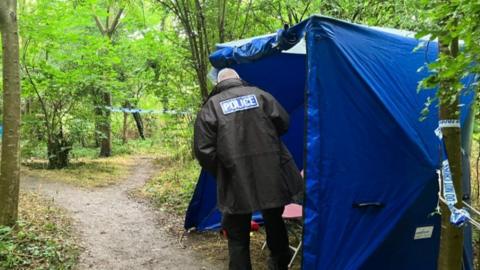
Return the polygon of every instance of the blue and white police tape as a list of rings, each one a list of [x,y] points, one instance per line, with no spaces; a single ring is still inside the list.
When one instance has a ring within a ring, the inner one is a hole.
[[[443,189],[443,196],[449,206],[454,205],[457,203],[457,199],[453,183],[453,181],[449,164],[448,159],[447,159],[442,162]]]
[[[443,128],[460,128],[460,121],[456,119],[452,119],[448,120],[439,120],[439,125],[435,131],[435,133],[439,139],[443,139],[442,127]]]
[[[459,227],[463,226],[466,222],[467,222],[474,226],[478,229],[480,229],[480,223],[473,219],[467,209],[470,210],[479,215],[479,212],[464,201],[463,200],[463,204],[467,207],[465,207],[466,209],[461,209],[459,210],[455,208],[453,208],[452,214],[450,218],[450,222],[456,226]],[[443,203],[447,204],[447,203],[444,198],[440,196],[439,198]]]
[[[443,152],[446,159],[442,163],[442,168],[441,168],[443,180],[443,197],[451,213],[450,222],[455,226],[460,227],[470,220],[470,214],[464,209],[457,209],[454,205],[458,202],[456,194],[450,167],[446,150],[445,143],[443,142]],[[450,120],[440,120],[438,128],[435,130],[435,134],[443,141],[443,136],[442,129],[445,128],[460,128],[460,121],[456,119]]]
[[[469,212],[465,209],[458,209],[454,207],[449,207],[450,211],[451,211],[450,222],[452,224],[457,227],[461,227],[471,219]]]
[[[151,114],[159,114],[180,115],[189,115],[194,113],[190,111],[184,111],[164,110],[158,110],[146,109],[126,108],[118,107],[118,108],[106,106],[107,107],[103,107],[112,112],[134,113]]]

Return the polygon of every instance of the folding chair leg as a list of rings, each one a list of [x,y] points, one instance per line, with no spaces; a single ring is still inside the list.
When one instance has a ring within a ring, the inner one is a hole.
[[[302,241],[300,241],[298,246],[296,248],[294,247],[289,247],[294,251],[294,255],[292,257],[288,266],[288,268],[291,268],[295,259],[299,252],[302,247]]]

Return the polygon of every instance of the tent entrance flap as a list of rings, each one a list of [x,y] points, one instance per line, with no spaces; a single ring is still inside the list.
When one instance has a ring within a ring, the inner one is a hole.
[[[232,66],[239,74],[241,78],[250,84],[254,85],[272,94],[284,107],[290,115],[290,124],[289,131],[282,138],[295,160],[298,167],[303,169],[304,119],[304,110],[305,68],[305,55],[295,54],[278,54],[261,59],[255,62],[236,65]],[[221,215],[216,208],[216,204],[215,181],[214,177],[205,172],[202,172],[193,197],[187,212],[185,226],[188,229],[194,227],[198,230],[203,230],[220,229]],[[257,215],[257,220],[261,219],[260,215]],[[285,66],[289,66],[288,70]]]

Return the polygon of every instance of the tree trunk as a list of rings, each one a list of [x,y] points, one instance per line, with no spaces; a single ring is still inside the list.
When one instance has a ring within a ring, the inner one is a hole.
[[[99,125],[100,137],[100,157],[110,157],[112,152],[111,135],[111,111],[106,107],[111,107],[111,97],[110,93],[106,92],[102,92],[102,105],[104,106],[102,109],[102,114]]]
[[[107,92],[100,91],[101,99],[100,103],[102,112],[102,118],[100,121],[97,134],[99,134],[100,138],[100,157],[108,157],[112,155],[111,116],[110,118],[111,112],[105,107],[111,107],[112,103],[111,98],[111,94]],[[123,7],[118,10],[113,20],[110,25],[110,17],[107,15],[105,25],[103,24],[98,16],[94,15],[94,19],[100,33],[104,36],[108,37],[109,41],[113,44],[112,38],[116,31],[121,19],[122,15],[124,11]],[[111,6],[107,6],[107,13],[110,14]]]
[[[82,148],[87,148],[88,146],[87,140],[86,140],[85,136],[82,136],[80,139],[80,141]]]
[[[193,1],[193,3],[190,1],[181,2],[177,1],[160,1],[160,3],[173,12],[179,19],[188,38],[192,62],[196,75],[202,97],[205,100],[208,96],[208,82],[207,78],[208,72],[208,58],[210,54],[210,50],[209,46],[210,42],[207,33],[207,27],[204,13],[203,6],[198,0]]]
[[[33,99],[29,98],[26,100],[25,109],[25,115],[27,115],[31,114],[32,100]]]
[[[452,225],[449,220],[450,212],[446,205],[442,202],[441,207],[442,218],[441,219],[441,236],[440,251],[438,261],[438,269],[443,270],[462,270],[463,246],[464,239],[463,234],[463,228],[458,228]],[[461,133],[459,128],[443,128],[442,131],[448,157],[451,173],[458,203],[454,206],[459,209],[463,208],[462,177],[462,172],[461,137]],[[458,93],[455,93],[456,97],[453,103],[449,102],[452,94],[450,89],[454,82],[452,81],[444,81],[439,84],[440,104],[440,120],[459,119],[458,110]],[[440,39],[439,44],[439,49],[442,54],[454,57],[458,54],[458,40],[454,40],[451,44],[447,44]]]
[[[140,135],[141,139],[145,140],[144,131],[144,127],[142,119],[141,114],[137,112],[133,113],[132,114],[135,120],[138,132],[139,132],[139,137]]]
[[[62,132],[61,133],[49,139],[47,144],[48,160],[48,169],[59,169],[66,168],[69,164],[69,152],[71,151],[72,147],[71,143],[67,142],[64,137]]]
[[[218,26],[219,38],[219,43],[224,43],[225,41],[225,18],[227,2],[226,0],[220,0],[218,1],[219,5]]]
[[[20,86],[19,63],[19,42],[17,18],[16,8],[17,4],[16,0],[2,0],[0,3],[0,28],[2,33],[3,71],[3,120],[4,130],[2,140],[1,160],[0,169],[0,225],[14,225],[17,219],[18,213],[19,180],[20,176],[19,132],[21,113]]]
[[[203,100],[205,100],[207,99],[209,94],[208,89],[207,77],[208,71],[207,73],[206,67],[198,67],[197,74],[197,78],[200,88],[200,90]]]
[[[128,140],[127,135],[127,131],[128,117],[128,113],[124,112],[123,115],[123,124],[122,139],[122,143],[125,144],[126,144]]]
[[[95,110],[94,108],[95,116],[95,127],[94,134],[95,146],[96,148],[100,147],[100,133],[101,135],[100,126],[101,126],[100,124],[102,117],[103,113],[102,112],[102,108],[100,107],[100,103],[96,103],[95,101]],[[94,96],[93,98],[95,99],[96,97]]]
[[[140,113],[138,112],[133,112],[132,115],[135,121],[138,132],[140,137],[144,140],[145,140],[144,131],[144,127],[142,118]],[[134,108],[128,100],[126,102],[125,100],[124,106],[125,108],[130,109]]]
[[[111,150],[112,146],[111,141],[111,113],[109,109],[112,103],[111,100],[111,93],[100,90],[95,90],[91,93],[93,98],[95,107],[95,146],[100,148],[99,157],[107,157],[111,156]]]

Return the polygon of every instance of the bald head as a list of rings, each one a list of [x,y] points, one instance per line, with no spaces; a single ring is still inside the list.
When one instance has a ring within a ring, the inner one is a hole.
[[[229,79],[234,79],[232,78],[239,79],[240,79],[240,77],[236,71],[230,68],[225,68],[221,70],[220,70],[217,76],[217,83]]]

